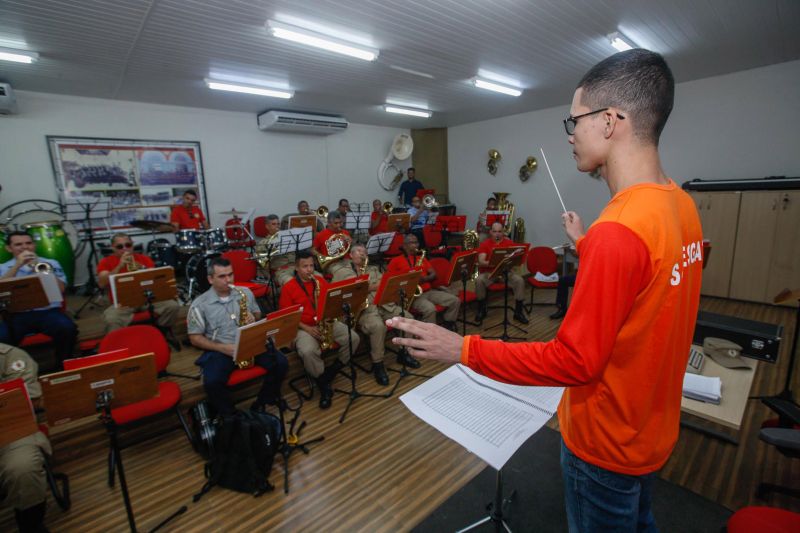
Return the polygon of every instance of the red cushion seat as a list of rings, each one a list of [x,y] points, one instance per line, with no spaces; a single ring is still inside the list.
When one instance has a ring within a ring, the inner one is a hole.
[[[267,373],[266,369],[256,365],[246,369],[237,369],[232,372],[226,384],[228,386],[234,386],[244,382],[252,380],[264,375]]]
[[[766,533],[792,533],[800,530],[800,514],[781,509],[761,506],[750,506],[738,510],[727,522],[727,533],[749,533],[753,532]]]
[[[46,344],[52,343],[53,339],[49,336],[42,333],[37,333],[23,337],[20,343],[20,347],[36,346]]]
[[[156,397],[118,408],[112,410],[112,416],[115,422],[120,425],[124,425],[134,421],[164,412],[176,406],[181,398],[181,392],[179,387],[176,383],[168,381],[163,381],[158,383],[158,394]]]

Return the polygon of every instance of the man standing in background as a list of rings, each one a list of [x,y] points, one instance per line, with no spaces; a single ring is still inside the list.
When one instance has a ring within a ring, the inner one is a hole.
[[[422,183],[415,179],[415,167],[411,167],[407,169],[407,181],[403,182],[398,192],[398,196],[401,205],[410,206],[413,198],[414,198],[419,190],[424,188]]]

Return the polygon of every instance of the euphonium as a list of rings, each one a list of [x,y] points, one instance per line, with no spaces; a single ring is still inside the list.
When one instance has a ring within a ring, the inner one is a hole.
[[[321,338],[320,343],[320,349],[323,351],[329,350],[334,344],[333,333],[333,320],[324,320],[320,321],[317,317],[317,324]],[[320,285],[318,279],[312,273],[312,279],[315,285],[314,292],[314,300],[316,306],[319,302],[320,290]],[[317,311],[321,311],[318,308]]]
[[[238,326],[241,327],[247,324],[248,308],[246,295],[244,291],[233,285],[229,285],[229,287],[232,291],[236,291],[239,295],[239,315]],[[253,366],[253,359],[237,359],[236,364],[239,369],[245,369]]]

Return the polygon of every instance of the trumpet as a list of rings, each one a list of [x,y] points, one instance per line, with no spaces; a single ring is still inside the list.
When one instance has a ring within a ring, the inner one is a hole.
[[[51,274],[53,270],[52,266],[48,263],[43,261],[39,261],[33,265],[33,271],[39,274]]]
[[[422,199],[422,205],[427,209],[438,208],[438,203],[435,198],[433,194],[426,194]]]
[[[383,212],[388,215],[388,214],[392,214],[393,209],[393,205],[392,202],[388,201],[383,203],[382,208]]]
[[[329,211],[328,207],[324,205],[320,205],[314,212],[315,215],[322,220],[323,223],[327,223],[327,218]]]
[[[125,261],[126,268],[128,272],[134,272],[146,268],[141,264],[137,262],[132,254],[130,254]]]

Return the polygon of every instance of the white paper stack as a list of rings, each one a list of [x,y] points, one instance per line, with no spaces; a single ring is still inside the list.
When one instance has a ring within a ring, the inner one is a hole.
[[[686,373],[684,377],[683,388],[683,396],[692,399],[709,403],[719,404],[721,399],[721,379],[718,377],[707,377],[694,374]]]
[[[549,275],[546,275],[540,272],[536,272],[533,278],[540,282],[555,282],[559,281],[559,277],[558,273],[553,273]]]

